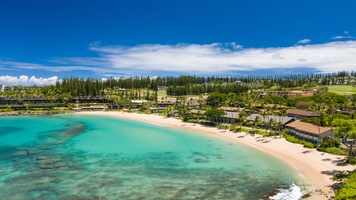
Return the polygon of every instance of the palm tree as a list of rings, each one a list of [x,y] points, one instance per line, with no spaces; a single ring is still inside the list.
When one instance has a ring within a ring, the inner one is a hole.
[[[317,102],[311,101],[310,104],[309,109],[314,113],[312,114],[317,113],[318,113],[319,108],[317,104],[315,103]],[[320,120],[321,122],[320,118],[319,116],[318,120],[319,118],[318,129],[319,135],[320,133]]]
[[[282,118],[285,116],[287,116],[287,109],[288,108],[284,107],[279,111],[280,117],[280,122],[279,120],[280,125],[279,126],[279,130],[277,131],[281,132],[283,123],[282,122]]]
[[[164,110],[163,112],[166,117],[170,117],[172,114],[173,109],[174,111],[174,106],[167,106]]]
[[[239,113],[237,120],[238,121],[240,125],[240,129],[242,129],[242,126],[247,117],[247,113],[244,111],[243,111]]]
[[[255,133],[256,129],[261,126],[262,122],[259,116],[256,116],[256,117],[253,122],[253,126],[254,130],[253,128],[253,133]]]

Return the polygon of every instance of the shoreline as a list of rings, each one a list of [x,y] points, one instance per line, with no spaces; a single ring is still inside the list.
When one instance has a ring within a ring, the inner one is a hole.
[[[284,162],[298,172],[301,179],[309,185],[308,193],[310,196],[304,199],[330,199],[334,196],[333,185],[337,183],[330,179],[335,171],[353,171],[356,167],[351,165],[336,165],[345,157],[319,152],[315,149],[308,149],[299,144],[295,144],[288,142],[284,139],[280,138],[264,138],[259,135],[252,135],[244,133],[234,133],[227,130],[223,130],[212,127],[206,127],[199,124],[183,122],[180,120],[173,118],[167,118],[153,114],[143,114],[120,112],[88,111],[90,112],[82,112],[74,113],[74,115],[92,115],[116,117],[124,119],[139,121],[165,127],[176,128],[186,130],[196,131],[218,137],[222,139],[226,139],[231,142],[241,143],[264,152]]]

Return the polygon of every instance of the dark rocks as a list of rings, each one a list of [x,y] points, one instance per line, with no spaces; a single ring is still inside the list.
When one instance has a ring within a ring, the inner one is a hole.
[[[49,158],[45,156],[39,156],[35,158],[37,159],[35,160],[45,160]]]
[[[65,166],[65,164],[60,163],[58,164],[49,164],[39,165],[39,168],[42,169],[55,169],[60,168]]]
[[[53,178],[57,177],[53,174],[48,172],[36,172],[38,173],[34,173],[23,175],[18,176],[8,180],[5,182],[11,182],[24,181],[28,182],[29,181],[37,180],[41,178]]]
[[[67,196],[61,197],[60,200],[98,200],[103,199],[97,196],[87,197],[83,197],[76,195],[69,195]]]
[[[39,156],[35,158],[38,162],[37,161],[39,169],[55,169],[60,168],[65,166],[65,164],[63,163],[58,163],[64,160],[60,158],[51,158],[44,156]]]
[[[45,165],[54,164],[62,161],[64,159],[56,158],[45,158],[47,159],[43,159],[39,160],[39,161],[38,163],[42,165]]]

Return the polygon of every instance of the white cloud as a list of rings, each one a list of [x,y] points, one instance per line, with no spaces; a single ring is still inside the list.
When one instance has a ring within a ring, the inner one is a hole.
[[[287,68],[313,68],[320,72],[334,72],[342,70],[346,70],[350,71],[356,68],[356,41],[345,41],[343,42],[334,42],[323,44],[317,44],[305,46],[296,46],[280,48],[252,48],[235,50],[216,43],[203,45],[193,44],[162,45],[156,44],[141,45],[132,47],[116,46],[92,46],[91,50],[99,52],[111,69],[129,74],[148,74],[151,72],[164,72],[180,74],[182,73],[199,74],[225,74],[232,71],[236,72],[240,71],[266,69]]]
[[[311,42],[311,40],[309,39],[301,39],[303,40],[299,40],[297,43],[297,45],[302,44],[306,44]]]
[[[355,39],[355,37],[350,35],[349,36],[349,31],[344,31],[344,33],[343,31],[344,35],[340,35],[334,36],[330,39],[335,40],[340,40],[345,39],[350,40]]]
[[[128,47],[129,46],[100,46],[96,44],[90,45],[89,49],[99,54],[97,57],[83,57],[57,58],[50,60],[50,66],[31,63],[25,63],[0,60],[0,67],[22,70],[27,72],[30,70],[38,70],[55,72],[88,71],[96,74],[101,77],[106,76],[131,76],[171,74],[174,75],[189,74],[202,75],[224,75],[243,71],[288,69],[311,68],[315,71],[324,73],[341,71],[342,70],[350,71],[356,69],[356,41],[351,40],[347,41],[337,41],[328,43],[320,44],[298,45],[289,47],[257,48],[244,48],[240,45],[233,43],[222,44],[218,43],[208,44],[178,44],[174,45],[146,44]],[[311,41],[309,39],[305,39],[298,42],[301,44],[305,44]]]
[[[343,39],[353,39],[356,37],[345,35],[347,36],[335,36],[330,39],[336,40]]]
[[[28,85],[26,86],[33,85],[53,85],[57,82],[58,78],[59,77],[55,76],[47,78],[41,78],[43,77],[37,78],[34,76],[29,77],[25,75],[22,75],[18,77],[11,76],[5,75],[7,76],[0,76],[0,83],[2,83],[10,85]]]

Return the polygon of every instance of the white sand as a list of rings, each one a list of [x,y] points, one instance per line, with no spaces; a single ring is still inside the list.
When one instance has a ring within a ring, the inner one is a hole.
[[[225,138],[234,143],[241,142],[251,146],[274,156],[296,169],[300,174],[302,179],[305,179],[310,186],[311,194],[312,196],[307,199],[328,199],[334,195],[333,191],[330,187],[335,183],[330,179],[335,171],[351,171],[355,169],[355,167],[350,165],[337,165],[338,161],[342,160],[345,157],[332,155],[325,153],[319,152],[314,149],[305,149],[302,145],[290,143],[284,139],[276,138],[263,138],[258,135],[252,136],[245,133],[235,133],[210,127],[206,127],[196,124],[186,123],[173,118],[167,118],[153,114],[149,115],[132,113],[116,112],[80,112],[79,114],[84,114],[110,116],[146,122],[158,125],[183,129],[188,129],[212,134],[219,137]]]

